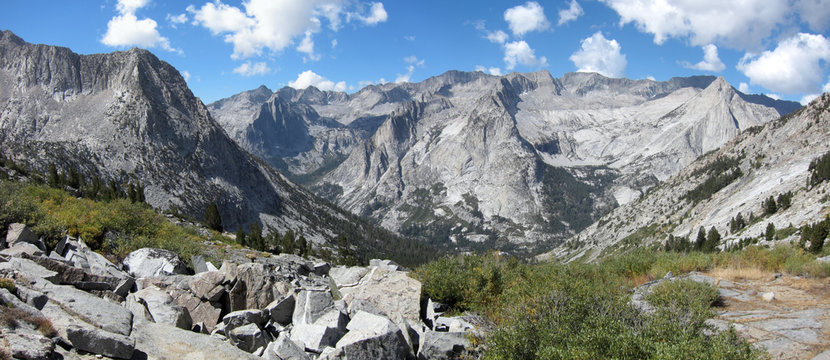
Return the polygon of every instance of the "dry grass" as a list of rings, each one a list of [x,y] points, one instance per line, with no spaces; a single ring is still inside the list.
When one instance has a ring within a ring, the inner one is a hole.
[[[54,337],[58,334],[51,321],[47,318],[31,314],[21,309],[12,307],[0,306],[0,325],[7,327],[13,330],[19,327],[21,322],[30,324],[38,331],[46,337]]]
[[[774,278],[774,274],[773,272],[750,266],[732,266],[728,267],[719,267],[714,269],[710,272],[713,277],[734,281],[749,280],[769,280]]]
[[[633,287],[637,287],[642,285],[650,281],[654,280],[654,278],[649,274],[641,274],[643,275],[638,275],[633,277],[629,279],[630,282]]]

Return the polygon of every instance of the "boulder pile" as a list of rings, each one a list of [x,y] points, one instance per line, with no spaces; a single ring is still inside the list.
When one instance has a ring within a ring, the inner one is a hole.
[[[243,263],[224,261],[219,268],[199,257],[191,258],[195,275],[176,254],[165,250],[145,248],[131,252],[119,266],[92,250],[80,239],[65,237],[50,253],[24,224],[12,224],[0,252],[0,352],[22,359],[76,358],[79,353],[114,359],[148,358],[253,359],[455,359],[470,348],[469,339],[477,330],[462,318],[442,317],[442,306],[422,297],[420,282],[410,277],[405,269],[388,260],[373,260],[368,267],[336,267],[324,262],[287,254],[258,257]]]

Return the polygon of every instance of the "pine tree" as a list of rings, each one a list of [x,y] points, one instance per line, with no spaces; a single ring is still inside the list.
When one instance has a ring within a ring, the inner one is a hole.
[[[146,201],[144,193],[144,188],[143,186],[139,181],[136,187],[137,194],[137,198],[138,202],[142,203],[146,203]]]
[[[260,226],[257,222],[251,223],[248,239],[248,245],[246,246],[256,249],[261,249],[261,247],[264,242],[262,235],[262,231]]]
[[[300,255],[302,256],[306,256],[311,254],[311,249],[312,251],[310,244],[305,237],[301,234],[298,241],[298,247],[300,251]]]
[[[721,236],[714,226],[710,228],[710,230],[705,241],[705,247],[704,251],[713,252],[717,250],[717,245],[720,245]]]
[[[205,217],[206,225],[208,228],[219,232],[223,232],[222,221],[216,203],[210,203],[207,208]]]
[[[698,250],[704,250],[704,246],[706,243],[706,232],[704,228],[700,226],[697,236],[695,244],[695,249]]]
[[[50,163],[48,169],[48,182],[49,186],[53,187],[57,187],[60,185],[59,182],[59,176],[56,167],[53,163]]]
[[[281,243],[281,247],[284,253],[294,254],[296,249],[295,236],[294,231],[289,229],[283,236]]]
[[[236,242],[241,245],[243,246],[247,246],[247,243],[246,234],[242,227],[241,226],[237,229],[236,234]]]
[[[138,201],[138,197],[135,185],[131,183],[130,183],[128,187],[128,197],[131,203],[135,203]]]
[[[771,221],[766,228],[765,237],[767,241],[771,241],[775,239],[776,231],[774,224]]]
[[[764,203],[764,210],[765,214],[769,215],[773,214],[778,211],[777,210],[777,205],[773,197],[771,195]]]

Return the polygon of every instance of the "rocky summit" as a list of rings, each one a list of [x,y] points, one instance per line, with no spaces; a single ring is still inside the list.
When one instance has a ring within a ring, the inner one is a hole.
[[[746,129],[773,120],[798,108],[796,103],[742,94],[720,78],[701,76],[664,81],[617,79],[591,73],[570,73],[555,79],[547,71],[499,76],[453,71],[416,83],[371,85],[353,94],[317,90],[314,86],[303,90],[285,88],[272,93],[264,86],[207,105],[214,117],[241,146],[311,187],[315,192],[356,213],[369,217],[388,229],[460,249],[533,247],[562,240],[581,230],[618,205],[632,201],[649,188],[677,173],[700,155],[716,149]]]
[[[366,224],[340,210],[328,205],[237,145],[214,120],[206,107],[191,92],[178,71],[146,50],[136,49],[108,54],[78,55],[66,48],[27,43],[9,31],[0,32],[0,138],[2,155],[33,172],[46,174],[51,165],[64,174],[73,171],[90,183],[95,179],[114,187],[138,183],[142,185],[146,202],[155,208],[203,220],[210,203],[216,205],[225,229],[247,228],[257,222],[266,233],[271,230],[283,233],[290,230],[303,235],[317,247],[326,247],[345,229],[353,229],[348,236],[351,242],[368,244]]]
[[[91,356],[119,359],[450,359],[475,350],[468,337],[476,328],[462,317],[442,317],[439,304],[422,299],[421,283],[408,275],[408,271],[391,261],[373,260],[370,266],[343,267],[287,254],[264,256],[243,250],[245,262],[224,261],[218,269],[207,261],[206,271],[191,274],[175,254],[159,249],[143,248],[133,252],[117,265],[91,251],[81,239],[66,237],[55,251],[36,255],[23,251],[0,255],[0,338],[2,355],[19,359],[77,359]],[[16,240],[21,236],[10,231],[8,236],[14,249],[31,243]],[[83,267],[76,259],[84,257]]]

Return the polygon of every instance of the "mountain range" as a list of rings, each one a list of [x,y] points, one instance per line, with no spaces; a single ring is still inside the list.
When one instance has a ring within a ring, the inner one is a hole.
[[[29,44],[9,31],[0,32],[0,139],[2,156],[44,175],[52,164],[61,172],[74,170],[90,181],[94,176],[117,184],[142,183],[147,203],[158,209],[174,211],[196,219],[204,219],[209,204],[216,204],[225,229],[247,228],[254,223],[260,224],[266,233],[273,231],[302,234],[320,248],[335,248],[334,242],[341,234],[353,246],[369,252],[385,249],[375,243],[382,240],[407,241],[383,231],[318,198],[236,144],[213,118],[205,105],[194,96],[178,71],[146,50],[138,49],[107,54],[79,55],[66,48],[44,45]]]
[[[672,176],[701,155],[718,148],[745,129],[771,121],[800,107],[795,103],[739,93],[722,78],[696,76],[665,81],[616,79],[593,73],[570,73],[555,79],[546,71],[493,77],[480,72],[449,72],[417,83],[371,85],[353,94],[307,89],[284,88],[274,92],[262,86],[207,105],[209,110],[236,143],[326,198],[393,231],[457,249],[533,249],[553,246],[582,230],[614,208],[638,198],[644,191]]]

